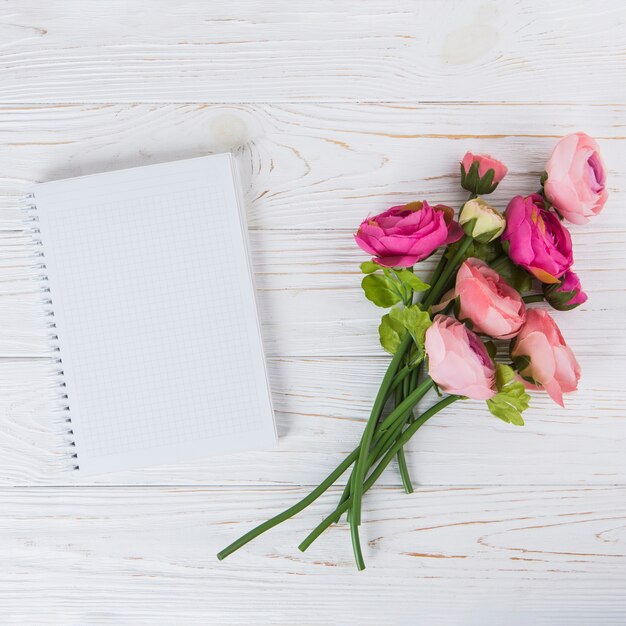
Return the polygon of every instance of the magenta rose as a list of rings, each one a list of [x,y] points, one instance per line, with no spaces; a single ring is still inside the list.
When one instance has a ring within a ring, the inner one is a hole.
[[[575,133],[563,137],[557,144],[546,166],[547,179],[544,184],[546,197],[564,218],[575,224],[583,224],[602,210],[608,195],[606,188],[606,170],[599,151],[599,147],[594,139],[583,133]]]
[[[570,234],[560,221],[556,213],[546,209],[543,198],[538,194],[533,194],[526,197],[516,196],[509,203],[505,212],[506,226],[502,239],[508,254],[513,262],[527,270],[543,283],[557,283],[559,278],[573,265],[572,244]]]
[[[579,277],[571,270],[563,274],[559,283],[549,285],[543,284],[543,290],[545,299],[551,306],[557,310],[566,311],[575,308],[588,300],[587,295],[582,289],[581,283]]]
[[[463,324],[452,318],[444,315],[437,315],[425,335],[425,350],[428,356],[428,373],[441,389],[448,393],[456,394],[477,400],[487,400],[495,395],[495,365],[481,340]]]
[[[473,193],[482,195],[492,193],[508,172],[508,168],[501,162],[486,154],[479,154],[475,155],[468,151],[464,156],[461,162],[461,184],[463,188]],[[488,175],[491,170],[493,173]]]
[[[425,201],[395,206],[380,214],[365,220],[360,226],[355,236],[356,243],[366,252],[374,256],[374,261],[385,267],[409,267],[428,256],[442,245],[456,241],[463,235],[462,229],[453,219],[453,210],[443,205],[432,207]]]

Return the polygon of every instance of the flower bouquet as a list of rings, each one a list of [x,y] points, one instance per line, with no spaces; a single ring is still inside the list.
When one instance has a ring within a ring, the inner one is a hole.
[[[363,290],[368,301],[388,311],[382,316],[379,332],[381,346],[392,355],[357,447],[312,492],[291,507],[246,533],[218,554],[220,560],[269,529],[297,514],[318,498],[351,467],[351,473],[335,509],[304,538],[298,549],[305,551],[325,529],[347,514],[357,568],[365,568],[359,538],[363,496],[395,458],[406,493],[413,491],[403,448],[421,426],[443,409],[462,400],[484,401],[492,415],[512,425],[524,425],[522,413],[530,405],[527,390],[546,391],[554,401],[563,406],[563,394],[576,390],[580,374],[578,362],[546,308],[529,308],[528,304],[544,302],[559,312],[573,309],[588,299],[574,271],[571,237],[562,220],[581,225],[600,212],[606,201],[605,170],[596,141],[581,132],[561,138],[548,161],[537,192],[513,197],[503,214],[480,197],[492,193],[507,173],[505,165],[487,155],[466,154],[461,163],[461,186],[470,193],[456,221],[453,208],[421,201],[393,207],[362,222],[355,236],[356,243],[373,258],[361,264]],[[427,283],[416,272],[419,263],[443,247],[441,257]],[[439,395],[438,401],[418,415],[415,408],[432,388]]]

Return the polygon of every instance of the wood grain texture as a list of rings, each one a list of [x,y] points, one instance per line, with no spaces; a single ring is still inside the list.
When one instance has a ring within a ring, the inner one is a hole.
[[[257,2],[197,1],[162,2],[113,0],[106,2],[61,3],[11,1],[3,4],[0,16],[0,60],[1,100],[16,102],[306,101],[406,101],[625,102],[622,80],[626,65],[622,40],[626,19],[620,3],[600,0],[591,7],[585,2],[552,3],[548,8],[541,0],[501,3],[493,1],[425,2],[371,0],[343,3],[321,0],[312,5],[306,1],[272,0],[264,3],[261,11]]]
[[[0,624],[201,624],[230,625],[355,624],[496,626],[626,624],[626,401],[623,379],[626,362],[626,191],[626,14],[620,2],[464,1],[264,2],[127,2],[8,0],[0,6],[0,507]],[[50,377],[49,354],[17,201],[35,182],[225,151],[234,152],[242,173],[263,327],[280,438],[278,449],[80,480],[64,470],[66,447],[59,434],[55,381]],[[391,205],[424,198],[458,207],[465,196],[458,187],[458,160],[466,150],[491,153],[505,161],[511,171],[492,199],[501,209],[513,194],[533,191],[556,138],[579,129],[597,137],[608,166],[609,203],[601,217],[573,232],[577,269],[591,298],[583,307],[556,317],[583,365],[582,385],[563,411],[536,394],[524,429],[505,426],[472,401],[436,417],[410,442],[408,458],[418,491],[410,497],[400,492],[396,467],[391,466],[365,500],[363,533],[368,570],[355,574],[346,525],[334,528],[303,556],[295,545],[333,506],[338,491],[325,495],[313,508],[219,564],[213,554],[242,532],[298,499],[324,476],[356,442],[386,361],[375,336],[379,312],[360,294],[358,265],[364,258],[350,237],[361,218]]]
[[[0,546],[2,557],[0,620],[4,624],[210,624],[239,626],[243,624],[304,625],[355,624],[403,626],[420,622],[444,625],[622,625],[626,602],[626,491],[625,487],[567,488],[424,488],[409,496],[397,489],[376,489],[366,495],[362,535],[368,570],[357,575],[352,560],[349,535],[345,523],[329,530],[303,555],[295,546],[332,506],[340,494],[336,491],[323,498],[307,512],[273,530],[220,563],[213,555],[233,538],[303,494],[300,488],[129,488],[1,489]]]
[[[582,231],[609,226],[626,227],[624,182],[626,178],[626,106],[562,105],[501,105],[441,103],[436,105],[396,104],[171,105],[123,104],[83,105],[0,105],[0,229],[17,228],[18,214],[10,207],[36,182],[233,150],[242,173],[249,224],[252,229],[312,229],[353,231],[365,216],[395,204],[423,198],[457,207],[467,195],[459,186],[459,161],[467,149],[494,154],[508,164],[510,172],[491,199],[501,207],[515,194],[536,191],[540,175],[558,137],[581,129],[598,138],[608,169],[608,184],[611,200],[605,213]]]

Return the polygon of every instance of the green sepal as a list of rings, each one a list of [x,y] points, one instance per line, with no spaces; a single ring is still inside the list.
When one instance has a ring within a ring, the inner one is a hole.
[[[396,353],[403,339],[407,332],[406,328],[399,322],[393,319],[389,314],[385,314],[382,318],[379,327],[379,335],[380,343],[384,350],[393,355]]]
[[[360,269],[363,274],[370,274],[382,269],[380,265],[373,261],[366,261],[360,264]]]
[[[490,340],[488,340],[484,342],[484,343],[488,353],[492,360],[494,360],[496,356],[497,352],[497,348],[494,342]]]
[[[522,412],[528,408],[530,399],[529,393],[527,394],[523,383],[515,379],[515,371],[510,366],[498,363],[496,366],[496,386],[499,392],[494,396],[486,401],[489,410],[492,414],[505,422],[520,426],[524,425],[524,421],[522,417]]]
[[[473,239],[474,239],[473,234],[472,234],[477,221],[477,218],[473,218],[462,224],[462,228],[463,228],[465,234]]]
[[[431,286],[424,282],[416,275],[408,269],[396,269],[395,272],[401,282],[410,288],[415,292],[427,291]]]
[[[548,178],[548,174],[547,171],[544,170],[544,171],[541,176],[540,181],[541,186],[543,187]]]
[[[497,271],[505,280],[506,282],[520,293],[523,293],[531,290],[533,278],[530,274],[520,267],[516,265],[508,258],[498,264]]]
[[[368,274],[362,280],[361,285],[364,291],[366,298],[378,306],[384,308],[388,308],[400,302],[402,299],[392,281],[383,275],[377,274]]]
[[[581,303],[568,304],[570,301],[578,295],[578,290],[562,291],[558,291],[561,286],[561,282],[553,284],[543,284],[542,287],[545,299],[553,309],[561,311],[568,311],[578,307]]]
[[[478,161],[474,161],[467,172],[461,163],[461,187],[477,195],[488,195],[497,189],[499,183],[492,183],[495,176],[495,170],[491,167],[481,178],[479,174],[479,165]]]
[[[502,233],[502,228],[498,228],[482,233],[476,237],[474,237],[475,241],[485,244],[491,242],[496,236]]]
[[[525,355],[518,356],[512,357],[512,360],[515,370],[520,373],[529,367],[531,361],[529,356]]]

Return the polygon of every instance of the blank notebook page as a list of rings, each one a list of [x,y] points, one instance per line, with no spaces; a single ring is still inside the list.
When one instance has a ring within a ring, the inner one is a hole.
[[[218,453],[271,447],[276,437],[248,255],[246,230],[232,157],[225,154],[41,184],[35,190],[35,200],[79,466],[81,473],[99,473],[191,459]]]

